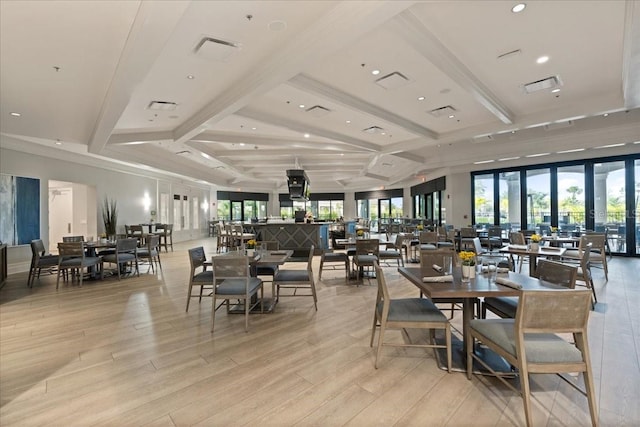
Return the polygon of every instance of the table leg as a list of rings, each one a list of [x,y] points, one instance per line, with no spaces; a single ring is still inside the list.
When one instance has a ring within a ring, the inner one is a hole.
[[[529,269],[529,273],[530,277],[535,277],[536,266],[537,260],[537,255],[532,253],[531,255],[530,253]]]

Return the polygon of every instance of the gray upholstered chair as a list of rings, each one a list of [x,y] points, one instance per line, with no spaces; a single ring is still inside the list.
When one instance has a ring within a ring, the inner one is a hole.
[[[197,247],[188,250],[190,265],[190,275],[188,289],[187,302],[185,311],[188,311],[191,298],[197,297],[200,303],[202,299],[204,290],[207,290],[212,293],[213,291],[213,270],[207,270],[205,251],[203,247]],[[193,292],[193,287],[199,287],[199,293],[194,295]],[[210,296],[208,294],[204,296]]]
[[[115,264],[119,281],[121,278],[121,271],[127,264],[131,264],[131,269],[135,268],[135,272],[139,277],[138,254],[137,256],[138,244],[138,238],[126,238],[116,240],[116,246],[115,253],[102,256],[103,261],[111,264]]]
[[[319,280],[321,280],[322,272],[325,268],[325,267],[329,267],[333,270],[344,265],[346,279],[349,279],[350,269],[349,265],[350,261],[348,255],[344,252],[337,252],[329,249],[325,249],[321,255],[320,265],[319,270]]]
[[[58,256],[56,255],[46,254],[46,252],[43,241],[41,239],[31,240],[31,248],[32,256],[27,286],[29,287],[33,287],[33,283],[36,277],[39,278],[43,268],[49,274],[53,274],[57,272]]]
[[[222,255],[213,257],[212,261],[213,267],[213,283],[215,284],[212,302],[212,327],[211,331],[213,334],[215,322],[215,314],[218,308],[224,304],[227,308],[227,314],[230,310],[230,300],[241,300],[244,307],[245,321],[245,332],[248,331],[249,314],[252,308],[251,298],[260,290],[260,297],[258,302],[263,312],[263,283],[261,279],[251,276],[250,271],[249,257],[242,255]],[[223,300],[220,306],[216,306],[216,301],[219,299]]]
[[[379,239],[356,239],[356,251],[353,258],[354,268],[356,268],[358,281],[363,276],[364,268],[369,268],[373,269],[375,263],[378,262],[379,246]]]
[[[280,268],[274,276],[273,285],[275,292],[276,303],[280,297],[310,296],[313,298],[316,311],[317,311],[317,296],[312,266],[315,247],[311,245],[309,252],[306,269],[286,269]],[[293,294],[288,294],[280,293],[280,289],[293,289]],[[311,293],[298,294],[298,289],[307,289]]]
[[[375,366],[377,370],[380,353],[383,346],[441,348],[446,348],[447,354],[447,368],[450,373],[452,356],[451,351],[451,336],[450,323],[446,317],[434,304],[431,300],[424,298],[391,299],[386,283],[383,271],[377,263],[375,263],[376,274],[378,289],[374,313],[370,346],[373,347],[376,329],[379,328],[379,332],[376,353]],[[430,343],[410,343],[385,342],[384,337],[387,329],[430,329]],[[435,343],[435,329],[443,329],[445,337],[445,345]]]
[[[380,263],[385,260],[393,260],[395,259],[398,266],[402,265],[404,268],[404,259],[402,251],[403,250],[404,238],[402,234],[396,234],[395,240],[392,245],[387,245],[384,250],[380,250],[378,254],[378,258]]]
[[[60,275],[64,271],[72,270],[72,273],[77,271],[77,275],[80,287],[82,287],[85,267],[88,272],[90,268],[98,268],[102,278],[103,276],[103,262],[101,257],[86,257],[85,250],[83,242],[63,242],[58,244],[58,256],[56,290],[59,286]],[[75,274],[72,274],[72,278],[76,276]]]
[[[164,246],[166,252],[168,252],[168,247],[170,246],[173,253],[173,245],[172,238],[173,224],[156,224],[156,232],[160,237],[160,246]]]
[[[536,291],[522,291],[515,319],[475,319],[470,321],[469,334],[471,338],[467,342],[467,377],[471,379],[474,359],[489,370],[508,387],[523,397],[525,417],[528,426],[534,426],[530,398],[529,374],[569,373],[582,372],[586,391],[578,387],[574,381],[561,376],[566,382],[587,397],[593,427],[598,426],[598,417],[595,399],[596,399],[587,338],[587,327],[591,297],[590,292],[584,290]],[[477,339],[519,370],[520,389],[515,388],[511,382],[504,379],[505,374],[497,373],[479,357],[475,353],[475,343]],[[575,344],[569,343],[557,335],[559,333],[572,333]]]
[[[575,289],[578,267],[553,261],[542,259],[538,261],[535,275],[538,279],[571,289]],[[517,308],[519,301],[519,297],[489,297],[484,299],[482,306],[482,313],[481,318],[486,318],[487,310],[492,312],[503,318],[514,318],[516,314]]]
[[[139,260],[145,260],[149,263],[149,267],[148,271],[150,270],[155,273],[155,269],[154,264],[158,266],[162,272],[162,267],[160,257],[160,236],[156,235],[148,235],[145,241],[145,245],[141,248],[139,248],[137,252]]]

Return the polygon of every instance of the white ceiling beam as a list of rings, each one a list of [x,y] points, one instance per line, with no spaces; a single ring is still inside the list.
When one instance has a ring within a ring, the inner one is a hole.
[[[190,3],[189,1],[176,2],[162,1],[153,2],[149,1],[141,1],[139,9],[135,18],[118,64],[103,102],[100,113],[88,145],[88,151],[92,153],[100,153],[104,148],[111,134],[122,114],[125,110],[135,89],[144,80],[172,33]]]
[[[167,141],[168,142],[173,141],[171,131],[165,131],[163,132],[146,132],[126,133],[112,134],[109,138],[107,144],[112,145],[133,145],[151,142]]]
[[[640,107],[640,8],[637,1],[627,0],[626,4],[625,13],[624,39],[623,46],[623,89],[625,108],[635,108]]]
[[[405,11],[390,22],[390,27],[418,52],[459,85],[473,95],[476,100],[504,123],[513,123],[515,119],[514,114],[478,79],[474,75],[454,54],[450,52],[426,26],[410,11]]]
[[[306,125],[290,119],[276,116],[272,114],[257,110],[249,107],[246,107],[236,113],[236,115],[260,121],[292,130],[301,133],[308,133],[314,136],[326,138],[333,140],[335,144],[345,144],[360,148],[374,152],[379,152],[382,148],[375,144],[362,140],[337,133],[332,131]]]
[[[300,74],[289,81],[289,84],[297,88],[308,92],[312,92],[319,96],[347,107],[355,109],[385,121],[396,125],[412,133],[432,139],[438,139],[438,134],[430,129],[415,123],[396,114],[363,100],[355,97],[334,87],[325,84],[304,74]]]
[[[247,74],[239,76],[237,81],[174,131],[174,139],[183,142],[192,138],[202,131],[202,126],[209,122],[216,123],[247,105],[254,97],[259,97],[303,71],[309,65],[355,41],[368,32],[378,27],[391,18],[412,5],[414,1],[375,2],[348,1],[335,3],[337,5],[298,35],[291,35],[289,43],[282,46],[278,53],[267,58],[258,66],[253,68]]]

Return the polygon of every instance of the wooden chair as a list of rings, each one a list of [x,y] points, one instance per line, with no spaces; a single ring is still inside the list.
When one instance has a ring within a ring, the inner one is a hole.
[[[382,268],[375,262],[376,274],[378,289],[374,313],[370,346],[373,347],[376,328],[380,328],[378,338],[375,362],[375,366],[377,370],[380,353],[383,346],[434,348],[446,348],[447,354],[447,371],[451,372],[452,355],[451,350],[451,333],[450,324],[446,317],[434,304],[431,300],[424,298],[391,299]],[[406,329],[430,329],[430,342],[426,344],[415,344],[411,343]],[[409,344],[403,343],[385,342],[384,337],[387,329],[401,329],[404,333],[404,337],[409,340]],[[435,339],[435,329],[444,329],[446,345],[436,344]]]
[[[212,327],[211,332],[214,333],[215,318],[215,314],[218,308],[225,304],[227,308],[227,314],[230,310],[230,300],[241,300],[244,307],[245,321],[245,332],[248,332],[249,313],[252,308],[251,299],[260,290],[260,302],[261,312],[263,312],[263,284],[262,280],[256,277],[251,277],[250,270],[249,257],[242,255],[224,255],[213,257],[213,281],[214,285],[212,308]],[[218,299],[223,300],[219,307],[215,305]]]
[[[526,240],[524,234],[521,232],[509,232],[509,244],[516,245],[527,245]],[[527,261],[528,257],[518,255],[516,259],[513,258],[513,255],[510,255],[511,259],[511,262],[514,266],[514,271],[520,273],[522,270],[522,266],[525,261]],[[517,270],[515,267],[516,263],[518,265]]]
[[[345,273],[345,278],[348,280],[350,272],[350,261],[348,255],[344,252],[337,252],[333,250],[326,249],[322,251],[319,270],[319,280],[321,280],[322,272],[325,268],[324,266],[329,267],[333,270],[340,266],[344,265]]]
[[[216,252],[219,253],[228,250],[229,244],[229,235],[228,235],[224,225],[220,222],[216,224]]]
[[[523,398],[525,417],[528,427],[533,425],[529,378],[529,373],[567,373],[582,372],[586,390],[582,390],[572,381],[561,375],[560,377],[587,397],[593,427],[598,426],[598,419],[587,335],[587,327],[591,297],[587,290],[545,291],[535,291],[522,291],[515,319],[475,319],[470,322],[469,332],[470,338],[467,343],[467,377],[471,379],[473,363],[474,359],[487,369],[507,386]],[[474,353],[475,340],[479,340],[519,370],[520,391],[504,378],[504,374],[496,372]],[[572,332],[575,344],[570,343],[555,334]]]
[[[185,311],[188,312],[190,301],[191,298],[198,297],[200,303],[205,289],[213,293],[213,270],[207,270],[205,251],[203,247],[197,247],[188,250],[190,265],[190,275],[188,289],[187,302]],[[192,293],[194,286],[200,287],[199,293],[195,295]],[[202,271],[198,271],[201,267]]]
[[[450,275],[453,267],[459,265],[459,260],[456,252],[455,252],[452,247],[420,252],[420,264],[422,277],[433,277]],[[464,300],[461,298],[455,298],[435,298],[431,300],[436,304],[450,304],[450,319],[453,319],[456,310],[461,310]]]
[[[382,262],[384,260],[391,260],[395,259],[399,268],[400,265],[405,266],[404,259],[402,251],[403,250],[404,238],[402,234],[396,234],[396,238],[393,244],[387,245],[384,250],[379,251],[378,256],[379,262]]]
[[[464,227],[460,229],[460,250],[466,249],[473,244],[471,239],[478,237],[476,229],[472,227]]]
[[[149,235],[146,239],[144,248],[138,248],[138,260],[147,260],[150,266],[148,270],[151,270],[155,274],[154,264],[159,266],[159,267],[162,272],[162,267],[160,257],[160,236],[156,235]]]
[[[262,264],[255,267],[256,272],[256,276],[269,276],[271,280],[268,281],[272,283],[272,289],[273,287],[273,279],[279,269],[279,264]],[[278,241],[257,241],[256,244],[256,248],[264,247],[268,251],[279,251],[279,245]],[[275,294],[271,296],[275,298]],[[263,282],[265,281],[263,278]]]
[[[31,248],[32,256],[30,268],[27,285],[28,287],[32,287],[36,277],[39,278],[43,268],[49,274],[53,274],[57,272],[58,256],[56,255],[46,254],[46,252],[43,241],[41,239],[31,240]]]
[[[280,289],[294,289],[293,294],[283,294],[282,297],[306,296],[310,296],[313,298],[316,311],[317,311],[317,296],[312,267],[312,263],[315,249],[313,245],[310,247],[306,270],[295,269],[279,269],[273,280],[273,286],[275,290],[275,294],[276,302],[279,301],[280,296]],[[308,294],[297,294],[298,289],[307,289],[311,292]]]
[[[136,238],[126,238],[116,240],[116,246],[115,253],[104,255],[102,258],[104,262],[116,264],[117,270],[118,280],[121,280],[121,271],[127,264],[131,264],[131,268],[135,268],[135,272],[139,277],[138,252],[138,248],[139,240]]]
[[[360,280],[364,273],[364,268],[369,266],[373,271],[374,264],[378,262],[379,246],[379,239],[356,239],[356,250],[353,259],[354,266],[357,270],[357,279]]]
[[[69,270],[76,271],[78,272],[77,276],[79,281],[79,286],[82,287],[84,273],[84,269],[95,268],[97,267],[102,279],[103,275],[103,262],[101,257],[85,257],[85,250],[83,242],[63,242],[58,244],[58,256],[56,289],[59,289],[59,283],[61,272]],[[74,278],[76,275],[72,275]]]
[[[166,252],[168,252],[168,247],[170,246],[173,253],[173,243],[172,238],[173,224],[156,224],[156,234],[160,236],[160,246],[164,246]]]
[[[535,275],[538,279],[574,290],[576,283],[578,268],[574,266],[544,259],[538,261]],[[516,314],[517,308],[519,301],[518,297],[488,297],[484,299],[481,308],[482,312],[480,318],[486,318],[487,309],[502,318],[514,318]]]

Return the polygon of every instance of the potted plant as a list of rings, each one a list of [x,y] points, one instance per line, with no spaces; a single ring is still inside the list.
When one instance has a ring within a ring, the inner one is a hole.
[[[251,239],[246,242],[247,255],[252,256],[253,256],[255,249],[256,244],[256,240],[252,239]]]
[[[557,230],[558,232],[558,228],[554,226],[552,226],[551,228],[550,226],[551,234],[552,238],[556,239],[558,237]]]
[[[110,199],[107,197],[104,198],[102,209],[102,215],[106,236],[111,240],[115,240],[118,214],[117,209],[117,203],[114,199]]]
[[[535,252],[539,251],[539,245],[542,238],[541,236],[537,234],[533,234],[530,238],[531,243],[530,244],[530,251]]]
[[[463,281],[467,281],[470,279],[475,277],[476,253],[469,251],[462,251],[458,254],[462,263],[462,277]]]

